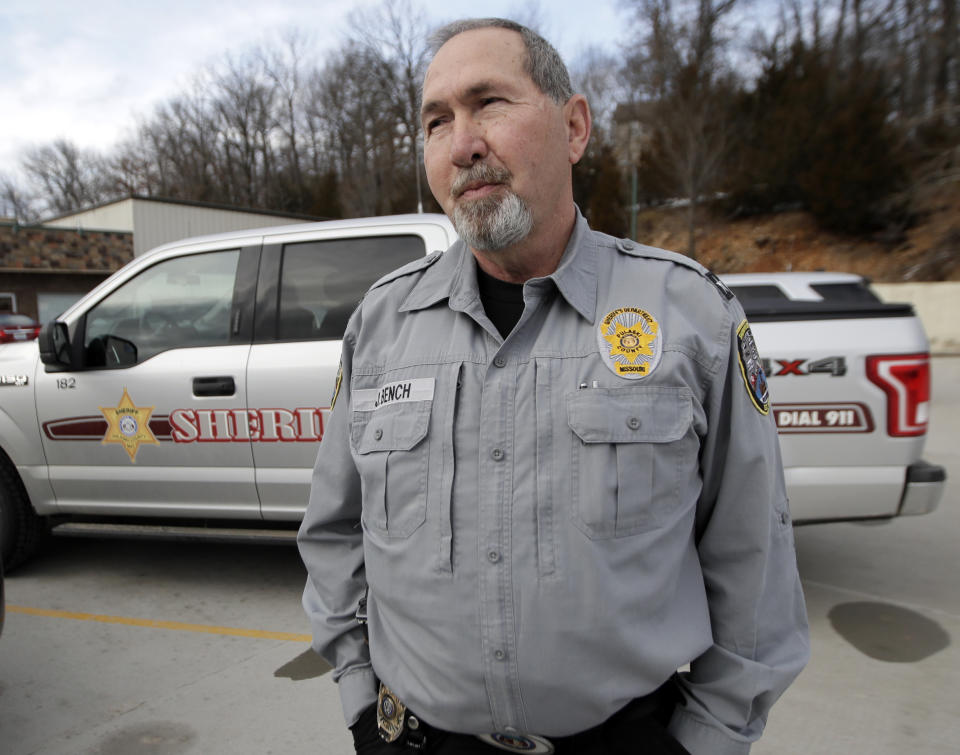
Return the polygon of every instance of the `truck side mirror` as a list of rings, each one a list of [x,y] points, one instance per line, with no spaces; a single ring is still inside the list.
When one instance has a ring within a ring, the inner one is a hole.
[[[57,370],[69,369],[72,365],[72,359],[69,332],[66,324],[58,321],[52,321],[43,326],[38,337],[38,343],[41,361],[46,365]]]

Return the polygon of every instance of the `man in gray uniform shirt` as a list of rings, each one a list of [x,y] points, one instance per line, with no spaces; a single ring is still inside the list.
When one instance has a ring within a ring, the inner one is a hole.
[[[424,79],[422,113],[426,173],[432,192],[457,228],[461,241],[383,278],[370,289],[345,330],[339,384],[315,468],[311,498],[297,541],[309,574],[304,596],[317,650],[334,666],[345,716],[359,753],[692,753],[699,755],[745,753],[762,732],[769,709],[809,658],[808,634],[778,445],[763,372],[742,308],[717,278],[687,258],[592,231],[573,203],[571,170],[586,148],[592,122],[585,97],[572,92],[567,71],[551,45],[512,21],[485,19],[454,23],[438,32],[436,52]]]

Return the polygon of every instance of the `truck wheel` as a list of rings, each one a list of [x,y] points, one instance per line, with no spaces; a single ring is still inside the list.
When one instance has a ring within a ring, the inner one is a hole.
[[[8,572],[28,559],[37,549],[45,530],[45,520],[37,515],[31,506],[21,481],[14,467],[6,457],[0,453],[0,551],[4,571]]]

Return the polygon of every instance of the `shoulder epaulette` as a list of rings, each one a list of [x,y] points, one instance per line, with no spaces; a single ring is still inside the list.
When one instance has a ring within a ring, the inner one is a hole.
[[[726,300],[734,299],[734,294],[718,276],[700,263],[685,255],[637,243],[628,239],[616,239],[616,246],[622,252],[631,256],[658,259],[671,262],[691,269],[710,282]]]
[[[441,251],[436,251],[426,256],[413,261],[385,275],[378,280],[370,287],[370,291],[387,284],[397,279],[417,272],[426,269],[439,260],[443,252]]]

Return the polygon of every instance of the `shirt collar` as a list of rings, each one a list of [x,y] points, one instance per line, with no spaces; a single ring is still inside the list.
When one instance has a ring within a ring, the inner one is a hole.
[[[451,308],[462,311],[478,300],[479,296],[474,258],[466,244],[458,239],[440,258],[437,262],[428,268],[400,306],[400,312],[412,311],[428,307],[445,299],[449,300]],[[575,225],[556,272],[534,281],[552,280],[557,289],[571,307],[592,324],[595,320],[597,300],[597,248],[586,221],[577,208]]]
[[[598,251],[595,239],[585,219],[577,208],[575,226],[557,270],[548,277],[553,280],[561,294],[574,309],[591,324],[595,321],[598,295],[598,282],[597,261]]]

